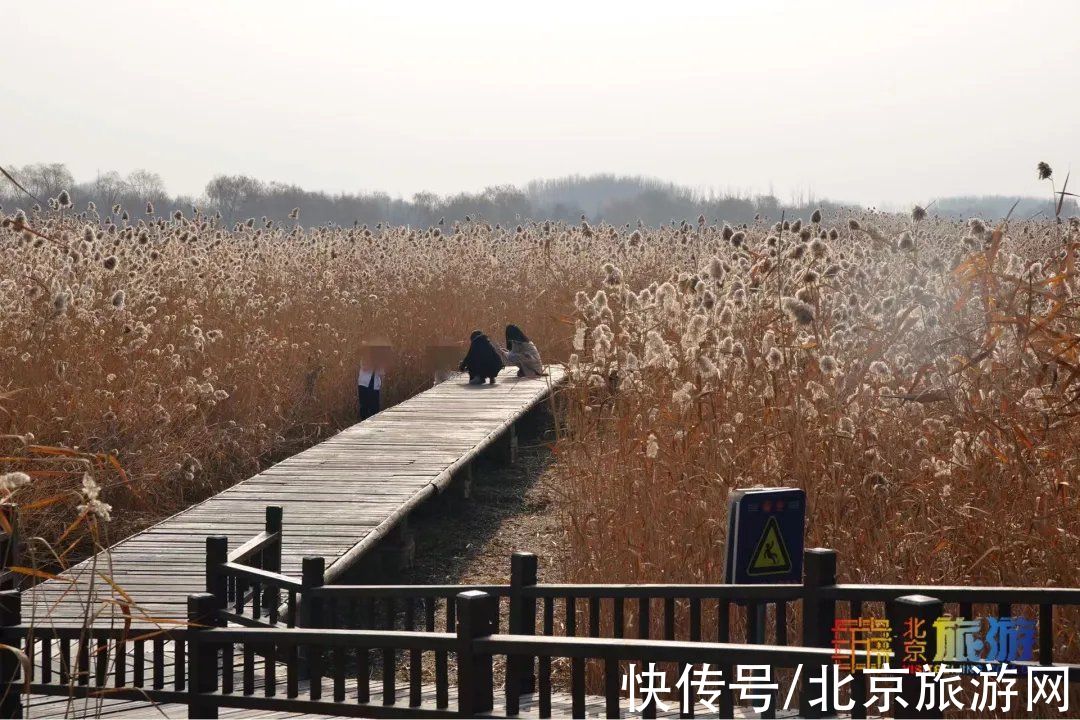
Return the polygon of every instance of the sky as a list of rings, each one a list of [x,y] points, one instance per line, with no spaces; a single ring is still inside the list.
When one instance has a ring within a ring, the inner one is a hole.
[[[5,0],[0,69],[0,165],[64,161],[80,181],[100,171],[145,168],[161,173],[170,192],[199,195],[212,175],[241,173],[332,192],[382,190],[404,198],[422,190],[444,194],[574,174],[642,174],[708,191],[773,192],[785,200],[804,195],[870,204],[901,204],[960,194],[1043,194],[1034,166],[1045,159],[1062,175],[1080,155],[1080,39],[1080,2],[948,2],[817,1],[605,2],[549,0],[543,3],[278,0],[27,2]]]

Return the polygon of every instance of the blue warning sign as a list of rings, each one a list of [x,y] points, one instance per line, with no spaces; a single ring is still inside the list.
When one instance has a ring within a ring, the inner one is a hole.
[[[728,536],[724,582],[737,584],[764,583],[801,583],[805,520],[805,494],[803,490],[791,488],[736,489],[729,496]]]

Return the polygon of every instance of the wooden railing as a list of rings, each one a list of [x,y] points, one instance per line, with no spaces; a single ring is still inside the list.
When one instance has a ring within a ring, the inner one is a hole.
[[[297,625],[313,628],[351,628],[373,631],[458,632],[458,595],[475,590],[486,594],[494,605],[493,632],[523,637],[551,637],[728,644],[736,640],[746,645],[798,646],[805,648],[831,648],[837,617],[888,616],[895,627],[901,627],[896,604],[909,595],[933,599],[915,608],[929,628],[944,613],[972,619],[976,610],[988,607],[999,616],[1026,615],[1038,620],[1038,664],[1054,664],[1054,606],[1080,606],[1080,588],[1047,588],[837,584],[837,552],[818,548],[804,553],[804,581],[800,584],[771,585],[597,584],[539,584],[538,561],[531,553],[515,553],[511,559],[510,584],[477,586],[457,585],[323,585],[320,559],[305,558],[303,579],[291,581],[299,590],[300,615]],[[511,657],[507,667],[508,686],[531,692],[543,683],[543,668],[536,657]],[[865,686],[858,680],[852,689],[857,698],[865,695]],[[445,668],[445,659],[436,658],[436,668]],[[803,714],[813,714],[813,708],[802,707]]]
[[[509,617],[510,632],[499,632],[499,596],[473,589],[454,596],[453,631],[436,631],[430,622],[412,630],[375,630],[302,627],[225,627],[230,613],[221,611],[219,596],[205,592],[188,597],[188,625],[170,629],[32,627],[21,623],[21,595],[16,591],[0,591],[0,643],[22,649],[31,664],[28,678],[14,652],[0,652],[0,717],[21,717],[23,691],[42,696],[136,700],[187,704],[191,717],[216,717],[220,707],[345,716],[473,716],[480,714],[513,717],[520,715],[522,694],[529,693],[542,718],[569,713],[581,717],[587,702],[586,669],[598,675],[606,715],[617,718],[627,708],[621,681],[629,662],[673,665],[677,676],[689,665],[708,663],[730,679],[733,666],[752,662],[773,668],[824,667],[834,662],[836,651],[828,647],[667,639],[555,636],[545,618],[542,636],[522,627],[523,616]],[[925,596],[891,597],[898,587],[833,586],[819,589],[803,610],[812,617],[814,601],[827,609],[843,596],[850,602],[885,600],[885,612],[895,625],[915,616],[931,625],[942,612],[943,600]],[[622,600],[638,598],[640,608],[689,594],[689,603],[713,598],[718,586],[538,586],[526,593],[536,599],[602,596]],[[1076,604],[1076,589],[986,588],[945,588],[941,596],[964,603],[994,602]],[[745,602],[784,601],[793,586],[757,588]],[[497,707],[493,656],[506,657],[501,707]],[[810,693],[800,692],[803,716],[829,714],[831,698],[817,708],[807,705]],[[1052,652],[1043,639],[1053,635],[1041,629],[1038,665],[1052,665]],[[856,671],[851,698],[865,701],[868,680]],[[557,683],[553,667],[561,660],[569,665],[568,677]],[[723,716],[734,706],[730,688],[719,697]],[[423,685],[425,663],[434,669],[434,687]],[[901,696],[916,702],[918,688],[906,684]],[[717,602],[738,602],[730,587]],[[325,595],[326,590],[309,590],[306,601]],[[1069,666],[1074,682],[1080,681],[1080,666]],[[865,706],[856,704],[853,717],[865,717]],[[457,666],[456,682],[451,682],[451,658]],[[382,676],[376,688],[371,688],[372,675]],[[569,704],[557,693],[569,689]],[[428,596],[442,598],[445,587]],[[646,705],[645,718],[656,712]]]
[[[264,531],[231,552],[228,548],[228,538],[224,536],[211,536],[206,539],[206,590],[216,598],[221,617],[229,622],[254,627],[285,625],[295,626],[298,604],[297,599],[303,588],[301,581],[281,573],[283,525],[283,512],[281,506],[267,506]]]
[[[1054,606],[1080,606],[1080,588],[998,587],[836,583],[837,552],[815,547],[804,552],[804,581],[800,584],[729,585],[723,584],[537,584],[537,559],[530,553],[514,553],[511,564],[511,582],[506,585],[347,585],[311,586],[304,596],[319,600],[312,617],[321,627],[355,626],[373,629],[394,629],[416,617],[446,612],[448,632],[453,630],[453,612],[447,601],[466,590],[480,590],[500,598],[497,627],[521,634],[554,635],[560,629],[565,636],[658,638],[673,640],[730,642],[734,625],[743,626],[744,643],[788,645],[795,615],[801,617],[798,635],[803,646],[822,647],[830,645],[836,617],[858,617],[870,612],[882,617],[885,604],[904,596],[921,595],[938,599],[953,616],[972,618],[976,609],[989,607],[998,616],[1009,616],[1023,610],[1038,620],[1040,657],[1053,661]],[[767,616],[768,629],[760,620]]]
[[[970,619],[977,608],[989,606],[998,617],[1024,612],[1038,621],[1040,658],[1053,662],[1054,606],[1080,606],[1080,588],[996,587],[837,583],[837,552],[815,547],[804,552],[804,578],[801,584],[730,585],[726,584],[539,584],[538,560],[531,552],[511,555],[510,584],[468,585],[324,585],[324,561],[317,557],[304,558],[301,579],[277,573],[280,565],[241,566],[242,558],[230,554],[228,562],[218,560],[225,555],[225,538],[207,538],[207,590],[230,603],[225,618],[244,625],[276,624],[282,614],[288,626],[385,630],[455,631],[455,598],[463,591],[479,590],[497,598],[496,630],[527,635],[599,637],[729,642],[734,639],[733,628],[742,627],[741,641],[752,644],[792,645],[792,630],[805,647],[829,647],[836,618],[884,614],[884,605],[903,596],[926,595],[943,602],[942,612]],[[240,548],[255,551],[275,540],[280,554],[280,508],[267,508],[267,531]],[[287,601],[278,614],[266,600],[257,602],[258,591],[286,593]]]
[[[216,718],[222,708],[361,717],[519,716],[522,687],[508,680],[503,687],[503,707],[492,715],[495,693],[493,656],[506,655],[511,666],[525,659],[538,661],[540,672],[536,695],[541,717],[563,714],[553,707],[557,689],[551,678],[552,658],[568,658],[571,664],[570,695],[575,716],[585,703],[584,663],[593,660],[605,663],[605,707],[614,718],[625,704],[617,679],[621,662],[645,659],[657,662],[708,663],[723,667],[742,662],[756,662],[784,668],[808,661],[827,663],[833,654],[828,650],[704,643],[591,639],[563,637],[541,638],[495,632],[497,597],[473,589],[455,597],[456,632],[225,627],[214,595],[203,593],[188,596],[188,626],[147,632],[118,628],[39,628],[21,625],[19,592],[0,592],[0,642],[23,649],[31,663],[27,674],[12,652],[0,652],[0,717],[22,717],[24,695],[111,700],[137,700],[155,704],[187,704],[189,717]],[[423,684],[422,666],[427,658],[435,660],[434,689]],[[381,668],[381,681],[372,689],[371,669]],[[451,656],[457,669],[453,683],[448,669]],[[299,660],[303,655],[309,659],[304,671]]]
[[[540,718],[567,715],[583,717],[590,702],[610,718],[628,714],[628,699],[622,681],[630,663],[674,667],[677,678],[690,666],[708,665],[730,679],[735,666],[751,664],[777,669],[827,667],[835,661],[836,651],[826,648],[643,639],[536,636],[497,632],[498,603],[495,595],[471,589],[455,596],[456,632],[350,630],[276,627],[255,628],[225,627],[214,595],[203,593],[188,596],[188,626],[165,631],[143,632],[120,628],[37,628],[21,624],[19,592],[0,592],[0,642],[23,650],[31,663],[27,674],[12,651],[0,652],[0,717],[22,717],[24,692],[40,696],[187,704],[189,717],[217,718],[221,708],[357,717],[519,717],[523,711],[522,696],[527,693]],[[890,600],[888,612],[893,618],[924,617],[937,601],[923,596]],[[724,684],[716,700],[721,716],[731,716],[737,703],[731,685]],[[770,716],[800,688],[793,683],[773,690]],[[836,699],[826,697],[819,707],[808,706],[811,694],[803,692],[804,716],[829,714]],[[590,698],[585,677],[589,665],[599,670],[602,689]],[[866,699],[867,677],[855,671],[851,697]],[[521,684],[519,670],[527,665],[539,668],[534,688]],[[688,715],[695,700],[692,690],[683,698],[665,698]],[[506,658],[506,682],[496,687],[496,657]],[[899,695],[914,706],[920,689],[909,683]],[[423,665],[434,660],[434,687],[424,684]],[[568,683],[556,683],[554,665],[568,664]],[[656,698],[641,709],[643,718],[656,716]],[[858,703],[851,716],[865,718],[866,708]],[[1073,681],[1080,680],[1080,666],[1069,666]],[[381,680],[372,688],[372,671],[381,668]],[[452,682],[448,668],[451,657],[457,670]],[[301,656],[309,658],[302,671]]]

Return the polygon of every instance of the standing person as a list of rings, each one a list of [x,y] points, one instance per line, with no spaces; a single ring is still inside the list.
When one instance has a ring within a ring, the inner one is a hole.
[[[469,384],[482,385],[488,379],[492,385],[496,383],[496,377],[505,365],[502,356],[496,347],[482,331],[476,330],[471,334],[469,350],[459,366],[459,371],[468,371],[470,377]]]
[[[362,421],[380,412],[380,395],[386,368],[379,360],[371,348],[365,348],[361,358],[361,364],[358,376],[359,419]]]
[[[518,367],[518,377],[538,377],[544,374],[543,365],[538,350],[518,326],[510,323],[506,329],[507,362]]]

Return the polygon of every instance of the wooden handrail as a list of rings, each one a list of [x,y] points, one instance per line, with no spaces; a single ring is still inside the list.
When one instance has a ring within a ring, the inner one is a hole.
[[[480,654],[505,655],[517,654],[538,657],[587,658],[603,658],[619,660],[639,660],[646,658],[652,662],[668,662],[726,664],[767,664],[779,667],[793,667],[799,664],[830,664],[838,651],[831,648],[811,648],[794,646],[632,639],[495,634],[474,640],[474,651]],[[854,657],[865,657],[865,651],[854,651]]]
[[[1080,588],[983,586],[888,585],[866,584],[838,584],[822,587],[819,591],[823,598],[845,601],[886,601],[899,596],[918,594],[932,596],[944,602],[989,604],[996,603],[1027,604],[1080,605]]]
[[[312,628],[211,628],[201,631],[200,639],[212,643],[273,643],[285,645],[306,645],[330,648],[334,647],[380,649],[416,649],[428,651],[452,651],[458,648],[457,636],[452,633],[405,631],[346,630]]]
[[[301,583],[292,577],[283,574],[239,564],[232,562],[226,562],[221,567],[223,571],[230,575],[246,579],[250,581],[284,589],[300,591],[302,587]]]
[[[523,587],[521,591],[524,596],[536,598],[613,598],[632,599],[645,597],[652,599],[715,599],[774,601],[797,600],[803,595],[803,586],[791,584],[731,585],[718,584],[706,585],[678,584],[539,584]]]
[[[314,588],[310,591],[314,596],[333,599],[344,598],[383,598],[387,597],[437,598],[452,596],[468,590],[478,590],[502,597],[508,596],[510,592],[510,585],[324,585]]]
[[[228,561],[234,563],[242,563],[255,554],[281,541],[282,535],[280,531],[276,532],[267,532],[263,531],[245,543],[235,550],[231,551],[228,556]]]
[[[526,586],[521,589],[522,596],[534,598],[617,599],[701,599],[750,600],[767,602],[798,601],[806,594],[802,584],[771,584],[749,585],[721,584],[570,584],[554,583]],[[820,597],[831,600],[882,602],[904,595],[919,594],[934,596],[944,602],[957,603],[990,604],[997,603],[1026,604],[1080,605],[1080,588],[874,584],[839,583],[818,588]],[[326,585],[310,591],[318,597],[336,599],[363,598],[440,598],[469,590],[476,590],[507,598],[511,593],[511,585]]]

